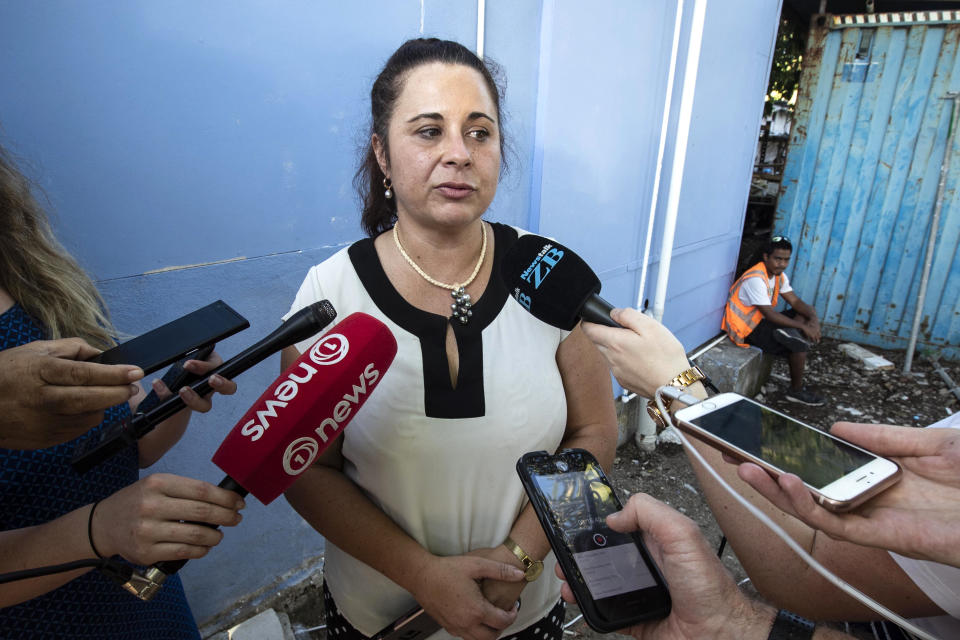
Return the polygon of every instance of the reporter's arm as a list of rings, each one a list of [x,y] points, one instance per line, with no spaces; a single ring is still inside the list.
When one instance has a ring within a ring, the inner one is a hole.
[[[777,614],[774,608],[749,599],[740,591],[704,539],[696,523],[664,504],[645,494],[635,494],[623,510],[607,517],[607,525],[619,532],[642,531],[645,543],[668,583],[672,602],[671,613],[665,618],[633,626],[622,631],[642,640],[698,640],[705,638],[740,640],[766,640]],[[817,628],[813,637],[822,640],[850,637],[828,629]],[[562,593],[564,599],[571,603],[575,600],[568,585],[564,583]],[[556,574],[563,579],[559,565]]]
[[[234,526],[242,519],[237,511],[244,503],[236,494],[201,481],[166,474],[157,474],[142,479],[102,500],[96,506],[89,536],[88,526],[92,505],[86,505],[49,522],[34,526],[0,532],[0,572],[18,571],[97,557],[90,539],[103,557],[118,555],[131,562],[148,566],[158,561],[201,557],[222,538],[222,533],[208,527],[183,521],[206,522],[222,526]],[[0,606],[10,606],[44,594],[89,571],[89,568],[0,585]]]
[[[780,509],[838,540],[890,550],[909,557],[960,566],[960,431],[953,429],[899,427],[839,422],[834,425],[831,433],[880,455],[889,457],[902,466],[902,477],[898,483],[872,498],[859,508],[847,513],[833,513],[816,504],[801,480],[792,474],[782,475],[778,482],[754,465],[744,464],[738,468],[738,476]]]
[[[751,514],[724,489],[690,452],[686,451],[708,505],[757,591],[775,605],[815,620],[874,620],[878,617],[875,612],[846,595],[813,570],[778,537]],[[695,439],[690,439],[691,444],[734,490],[763,511],[780,526],[803,548],[836,575],[869,596],[907,618],[943,615],[942,611],[912,582],[886,551],[831,539],[776,508],[737,477],[737,468],[723,461],[718,451]]]
[[[652,318],[634,309],[613,309],[611,317],[626,329],[609,327],[586,322],[582,324],[584,332],[589,339],[594,342],[620,384],[627,389],[647,398],[653,398],[657,389],[690,367],[683,345],[667,328]],[[698,382],[688,388],[687,393],[705,399],[706,393],[702,384]]]

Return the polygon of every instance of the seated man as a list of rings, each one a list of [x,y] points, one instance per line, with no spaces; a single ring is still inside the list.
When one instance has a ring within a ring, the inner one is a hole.
[[[821,396],[803,387],[802,381],[807,351],[811,342],[819,342],[821,336],[819,320],[814,308],[804,302],[794,293],[784,272],[791,258],[792,245],[786,237],[774,235],[764,250],[761,261],[746,271],[731,287],[721,327],[736,345],[745,348],[749,345],[758,346],[763,352],[787,357],[790,371],[791,385],[785,396],[788,400],[812,406],[821,406],[825,402]],[[781,295],[792,308],[783,313],[774,310]]]

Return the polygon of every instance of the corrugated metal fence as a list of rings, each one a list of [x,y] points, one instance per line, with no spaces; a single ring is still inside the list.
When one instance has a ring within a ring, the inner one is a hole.
[[[944,95],[960,90],[959,12],[914,12],[905,14],[815,17],[803,63],[800,95],[776,216],[775,229],[791,238],[795,246],[791,280],[799,295],[816,306],[828,335],[883,347],[904,348],[910,335],[919,290],[925,251],[953,105]],[[960,158],[954,157],[947,181],[917,349],[939,351],[944,358],[960,359],[960,207],[957,185],[960,178]],[[960,153],[956,136],[950,153]]]

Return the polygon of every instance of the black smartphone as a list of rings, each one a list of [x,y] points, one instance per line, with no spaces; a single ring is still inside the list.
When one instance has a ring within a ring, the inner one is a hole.
[[[423,608],[418,605],[401,616],[371,637],[371,640],[421,640],[433,634],[441,629],[441,625],[426,613]]]
[[[517,462],[517,471],[586,622],[595,630],[604,633],[620,630],[642,621],[665,617],[671,610],[671,600],[665,581],[637,533],[617,533],[606,525],[605,517],[622,509],[622,505],[598,462],[587,450],[568,449],[552,455],[544,451],[527,453]]]
[[[249,327],[249,321],[221,300],[217,301],[101,353],[89,361],[107,364],[129,364],[139,366],[146,375],[179,360],[192,357],[195,352]]]

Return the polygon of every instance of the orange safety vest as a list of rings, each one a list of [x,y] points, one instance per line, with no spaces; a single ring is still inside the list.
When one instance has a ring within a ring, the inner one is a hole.
[[[733,343],[741,347],[748,347],[744,340],[753,331],[763,318],[763,315],[757,306],[745,304],[739,297],[739,292],[742,285],[748,278],[763,278],[765,285],[769,280],[769,275],[762,261],[749,269],[731,286],[721,326]],[[771,297],[771,305],[777,304],[782,277],[778,275],[775,279],[774,290]]]

